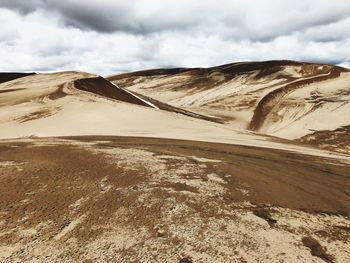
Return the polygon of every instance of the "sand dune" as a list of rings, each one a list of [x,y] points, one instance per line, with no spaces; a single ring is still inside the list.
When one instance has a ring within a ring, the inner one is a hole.
[[[104,79],[87,73],[77,72],[65,72],[50,74],[39,74],[19,79],[0,85],[0,91],[7,91],[0,98],[1,109],[0,114],[0,139],[30,136],[48,137],[59,136],[88,135],[104,135],[137,136],[204,141],[246,145],[282,149],[323,156],[331,156],[346,160],[345,156],[332,154],[328,152],[305,147],[301,145],[286,143],[276,138],[271,138],[250,132],[231,128],[222,124],[200,118],[201,115],[192,116],[191,113],[171,107],[153,100],[145,103],[146,99],[141,99],[111,84]],[[148,103],[155,104],[157,108],[151,107]]]
[[[93,94],[97,94],[107,98],[115,99],[116,100],[138,105],[149,107],[182,114],[192,117],[207,120],[220,122],[217,119],[206,116],[188,111],[178,108],[172,106],[142,95],[135,93],[133,93],[125,89],[120,88],[119,86],[101,77],[95,78],[78,79],[74,83],[74,87],[80,90],[91,92]]]
[[[74,83],[74,87],[80,90],[85,91],[91,92],[93,94],[97,94],[102,96],[120,101],[127,102],[129,103],[143,106],[156,108],[154,105],[150,104],[143,100],[135,96],[131,93],[127,91],[122,89],[101,77],[97,77],[95,78],[78,79]]]
[[[174,106],[217,118],[230,127],[253,130],[257,132],[289,139],[298,139],[304,136],[321,131],[328,131],[343,127],[350,126],[350,119],[345,117],[350,109],[349,88],[350,72],[346,69],[332,65],[304,63],[289,61],[270,61],[266,62],[237,63],[205,69],[185,69],[170,71],[153,70],[117,75],[108,78],[122,87],[168,103]],[[323,122],[326,118],[329,122]]]
[[[206,69],[159,69],[123,74],[106,79],[93,74],[72,71],[24,76],[0,84],[0,262],[170,262],[174,263],[215,262],[349,262],[350,197],[349,112],[349,71],[335,66],[283,61],[270,61],[259,63],[237,63]]]

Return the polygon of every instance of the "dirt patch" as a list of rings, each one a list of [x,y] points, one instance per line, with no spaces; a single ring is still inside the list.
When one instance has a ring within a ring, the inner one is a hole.
[[[326,261],[327,262],[333,262],[334,259],[333,256],[329,255],[326,251],[324,247],[322,247],[318,241],[312,237],[308,236],[303,238],[302,239],[303,244],[311,250],[311,254],[316,257],[318,257]]]
[[[272,217],[269,210],[268,209],[263,207],[259,207],[259,208],[253,210],[253,214],[263,219],[268,222],[269,225],[272,226],[277,223],[277,220],[272,218]]]
[[[322,149],[324,149],[337,152],[350,154],[350,126],[344,126],[333,130],[315,131],[312,133],[304,136],[297,140],[298,141],[312,145]]]
[[[322,229],[316,232],[315,231],[315,235],[332,241],[339,240],[343,240],[345,241],[350,240],[350,228],[349,226],[341,225],[336,225],[334,226],[326,229]]]
[[[179,263],[192,263],[193,262],[191,258],[190,257],[186,257],[181,259],[180,258]]]

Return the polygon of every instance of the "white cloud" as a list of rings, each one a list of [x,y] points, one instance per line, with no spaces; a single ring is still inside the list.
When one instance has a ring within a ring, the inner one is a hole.
[[[183,66],[192,67],[204,67],[244,60],[290,59],[350,65],[350,2],[346,0],[327,1],[321,0],[316,2],[309,0],[302,1],[246,0],[210,0],[206,1],[192,0],[163,1],[149,0],[110,1],[104,0],[94,0],[86,2],[67,0],[54,1],[50,0],[19,1],[0,0],[0,22],[2,26],[0,33],[0,71],[46,71],[75,69],[104,74],[155,67]]]

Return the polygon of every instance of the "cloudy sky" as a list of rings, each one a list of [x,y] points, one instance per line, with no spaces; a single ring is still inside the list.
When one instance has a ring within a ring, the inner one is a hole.
[[[287,59],[338,64],[350,67],[350,0],[305,0],[301,1],[291,0],[91,0],[87,1],[71,0],[0,0],[0,71],[39,71],[79,70],[108,75],[113,73],[159,67],[205,67],[238,61]]]

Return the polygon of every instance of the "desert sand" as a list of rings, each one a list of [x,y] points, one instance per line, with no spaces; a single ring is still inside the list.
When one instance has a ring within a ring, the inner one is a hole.
[[[29,75],[12,75],[0,85],[0,262],[270,262],[350,262],[350,203],[349,106],[349,70],[335,66],[287,61],[269,61],[256,63],[237,63],[206,69],[158,69],[117,75],[106,78],[89,73],[72,71]]]
[[[345,117],[350,111],[349,83],[350,79],[350,73],[348,69],[331,65],[321,64],[303,63],[291,61],[266,61],[268,62],[236,63],[205,69],[187,69],[168,71],[159,71],[155,70],[117,75],[108,77],[111,81],[118,82],[120,86],[181,108],[219,118],[229,127],[253,130],[265,134],[293,140],[298,140],[304,137],[303,141],[325,148],[333,146],[328,144],[323,145],[312,139],[317,136],[319,132],[331,131],[344,127],[350,126],[350,119]],[[340,152],[348,152],[348,148],[339,144],[334,148]]]

